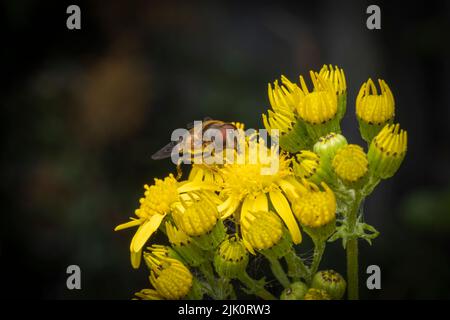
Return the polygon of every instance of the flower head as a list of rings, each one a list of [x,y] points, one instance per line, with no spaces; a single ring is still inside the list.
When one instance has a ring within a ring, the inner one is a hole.
[[[249,261],[248,254],[243,244],[237,237],[232,237],[222,242],[217,251],[214,260],[214,265],[217,272],[220,276],[232,279],[237,277],[242,274],[245,270]]]
[[[325,271],[320,271],[315,274],[313,278],[311,283],[311,287],[322,290],[324,290],[334,299],[338,300],[342,298],[345,292],[346,288],[346,282],[344,278],[340,274],[333,270],[323,270]]]
[[[135,212],[138,219],[133,219],[130,221],[119,225],[114,229],[116,231],[135,226],[139,226],[130,244],[131,263],[134,268],[138,268],[140,264],[142,248],[150,237],[159,227],[165,216],[172,211],[173,207],[178,204],[185,195],[186,191],[197,190],[200,185],[194,181],[187,181],[180,183],[171,174],[163,179],[155,179],[153,186],[145,185],[144,197],[139,200],[140,206]],[[200,186],[205,189],[212,188],[208,183]]]
[[[311,71],[310,76],[313,83],[313,91],[310,92],[304,80],[303,76],[300,76],[300,80],[302,91],[300,102],[297,106],[297,110],[300,117],[306,122],[313,125],[326,123],[336,116],[337,108],[337,98],[335,90],[331,83],[325,80],[324,77],[317,73]]]
[[[377,133],[383,128],[385,124],[393,120],[395,112],[395,104],[393,95],[390,89],[384,80],[378,80],[380,88],[380,95],[372,79],[370,79],[362,85],[356,100],[356,113],[360,126],[360,131],[363,138],[369,143]]]
[[[294,172],[297,177],[307,179],[312,177],[316,173],[320,166],[320,157],[315,153],[307,150],[303,150],[295,156],[293,163],[293,168]]]
[[[272,110],[268,110],[268,113],[262,115],[264,126],[269,132],[274,129],[279,130],[280,134],[279,142],[282,149],[293,153],[306,148],[310,142],[307,138],[307,133],[303,123],[299,121],[296,109],[301,97],[301,90],[297,85],[288,80],[285,76],[281,76],[281,86],[278,82],[278,80],[274,82],[273,87],[270,83],[268,86],[268,96]]]
[[[283,233],[283,225],[279,217],[275,213],[268,211],[258,211],[256,212],[248,213],[241,222],[242,234],[244,242],[247,246],[249,245],[253,248],[259,250],[269,249],[275,245],[281,240]]]
[[[386,125],[374,139],[373,139],[369,149],[368,155],[370,168],[373,173],[380,178],[385,179],[393,176],[400,166],[406,154],[407,148],[407,133],[405,130],[401,130],[399,124],[393,125]]]
[[[379,79],[380,93],[379,95],[375,85],[371,78],[367,82],[363,83],[356,100],[356,113],[359,118],[369,124],[376,124],[380,125],[385,123],[394,117],[395,107],[394,97],[390,89],[384,80]]]
[[[304,182],[307,187],[298,199],[293,203],[293,211],[300,223],[305,226],[313,228],[318,228],[327,224],[335,219],[336,209],[336,200],[333,192],[323,181],[321,185],[325,191],[320,190],[318,186],[309,182]]]
[[[264,153],[271,155],[267,158],[275,159],[277,170],[266,175],[263,169],[267,169],[267,165],[261,156],[257,157],[251,161],[247,151],[245,161],[241,162],[227,164],[221,169],[221,173],[224,179],[224,183],[221,195],[224,200],[218,207],[223,220],[234,213],[236,219],[244,219],[248,212],[265,211],[269,211],[269,199],[276,212],[285,223],[290,233],[294,243],[301,243],[301,235],[300,230],[291,209],[288,199],[296,196],[295,180],[289,166],[289,161],[284,154],[280,154],[277,158],[272,158],[272,154],[273,150],[269,149],[262,143],[258,143],[256,147]],[[241,207],[239,212],[236,210]],[[258,150],[257,154],[261,155]]]
[[[333,159],[332,164],[334,170],[338,177],[343,181],[349,183],[354,183],[361,179],[361,178],[365,176],[368,170],[368,161],[367,156],[362,148],[357,145],[351,144],[343,147],[339,150],[337,152]]]
[[[179,260],[169,257],[167,252],[163,250],[157,250],[156,252],[152,251],[144,254],[144,258],[151,271],[150,278],[151,283],[158,293],[163,298],[172,300],[185,298],[184,297],[188,294],[192,287],[193,283],[193,276],[187,267],[182,264]]]
[[[216,224],[219,218],[219,214],[216,206],[210,198],[204,194],[194,193],[188,194],[187,194],[189,198],[178,203],[175,207],[172,216],[176,225],[188,235],[194,237],[203,235],[211,231]]]

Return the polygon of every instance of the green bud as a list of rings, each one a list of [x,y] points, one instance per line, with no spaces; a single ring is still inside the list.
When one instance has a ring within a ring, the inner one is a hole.
[[[347,140],[343,135],[336,133],[332,132],[320,138],[313,148],[314,152],[318,154],[322,160],[331,163],[331,161],[334,157],[336,153],[339,149],[347,144]]]
[[[332,299],[337,300],[341,299],[344,295],[346,288],[346,282],[340,274],[333,270],[323,270],[325,271],[320,271],[315,274],[312,280],[311,287],[316,289],[325,290],[329,294]]]
[[[222,242],[218,249],[214,258],[214,266],[216,271],[221,277],[225,277],[231,279],[239,277],[245,270],[248,264],[249,259],[248,254],[242,242],[234,237],[233,237]]]
[[[300,281],[291,284],[290,287],[285,289],[282,293],[280,297],[280,300],[301,300],[305,297],[304,296],[308,290],[308,288],[306,284]]]

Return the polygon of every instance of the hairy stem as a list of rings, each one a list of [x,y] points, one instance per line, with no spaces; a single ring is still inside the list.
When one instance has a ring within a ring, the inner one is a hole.
[[[251,291],[257,296],[265,300],[276,300],[277,298],[263,287],[262,285],[248,275],[246,271],[240,275],[238,279]]]
[[[310,275],[310,271],[308,269],[304,264],[301,258],[297,255],[296,254],[294,250],[292,250],[288,252],[288,254],[284,257],[288,267],[288,275],[293,278],[294,281],[299,281],[301,278],[308,279]]]
[[[270,256],[265,257],[269,260],[272,272],[277,279],[283,286],[284,288],[288,288],[290,286],[290,282],[283,268],[278,259],[275,258]]]
[[[359,285],[358,262],[358,241],[357,237],[353,236],[348,241],[346,246],[347,268],[348,294],[348,300],[359,300]],[[362,197],[360,193],[356,192],[353,204],[350,211],[347,216],[348,227],[350,234],[354,232],[358,216],[359,208],[361,203]]]
[[[313,242],[315,246],[314,249],[313,261],[310,268],[310,275],[308,279],[308,283],[309,282],[313,279],[312,278],[317,271],[324,252],[326,244],[324,240],[318,240]]]

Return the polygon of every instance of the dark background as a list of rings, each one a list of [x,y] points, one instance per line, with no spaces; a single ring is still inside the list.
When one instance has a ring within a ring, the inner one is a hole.
[[[175,170],[170,161],[151,161],[150,155],[169,141],[172,130],[205,116],[231,121],[241,121],[254,128],[262,128],[261,114],[268,108],[267,84],[284,74],[293,80],[312,69],[317,70],[325,63],[337,64],[345,70],[348,86],[348,112],[343,122],[343,130],[349,141],[361,144],[354,112],[354,101],[360,86],[368,77],[385,79],[393,91],[396,102],[396,118],[409,133],[408,155],[397,175],[381,184],[366,202],[365,219],[383,233],[371,246],[361,242],[361,296],[368,299],[413,299],[450,298],[450,117],[449,2],[425,1],[366,2],[362,1],[296,1],[291,4],[263,2],[192,4],[162,1],[100,1],[78,2],[21,0],[3,3],[1,11],[7,26],[1,52],[3,65],[2,107],[4,136],[1,186],[3,195],[1,257],[3,290],[12,298],[129,299],[135,291],[148,286],[146,269],[131,270],[127,248],[134,230],[113,233],[113,227],[131,217],[143,192],[142,185]],[[344,253],[339,243],[333,243],[327,251],[321,268],[333,268],[345,274]],[[382,290],[368,291],[365,287],[365,268],[372,264],[380,265],[382,273]],[[82,290],[66,290],[66,266],[78,264],[82,271]],[[382,30],[366,29],[366,8],[370,3],[381,6]],[[82,30],[66,29],[66,9],[69,4],[80,4]],[[304,245],[302,252],[311,256],[310,247]]]

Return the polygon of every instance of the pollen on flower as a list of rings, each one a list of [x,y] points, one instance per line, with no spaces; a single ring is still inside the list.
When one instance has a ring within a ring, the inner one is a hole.
[[[284,154],[280,154],[277,161],[278,169],[274,174],[263,174],[265,168],[268,168],[268,164],[261,162],[259,157],[256,161],[252,162],[247,158],[244,163],[234,163],[226,164],[221,171],[221,173],[224,179],[223,190],[223,194],[232,194],[239,198],[248,195],[257,195],[261,193],[266,193],[276,188],[278,188],[277,183],[279,180],[292,175],[292,173],[289,167],[289,161]]]
[[[372,79],[370,79],[362,85],[356,100],[356,113],[358,117],[367,123],[373,125],[381,125],[394,117],[395,107],[394,97],[390,89],[384,80],[378,80],[380,88],[380,95]]]
[[[335,219],[336,207],[336,200],[333,191],[324,183],[321,184],[325,191],[321,191],[315,184],[308,183],[308,190],[301,195],[293,205],[293,210],[295,215],[302,225],[314,228],[317,228],[327,224]]]
[[[361,147],[357,145],[350,144],[345,146],[338,150],[332,162],[332,165],[338,177],[347,182],[356,182],[366,174],[368,170],[368,161],[367,157],[365,153]]]

